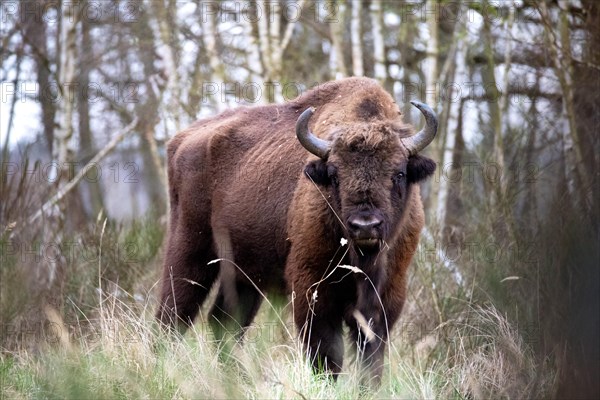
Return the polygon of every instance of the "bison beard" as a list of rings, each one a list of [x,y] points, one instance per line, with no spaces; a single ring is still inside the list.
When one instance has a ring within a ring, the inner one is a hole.
[[[251,323],[262,301],[261,291],[278,294],[292,292],[295,322],[315,370],[338,374],[342,367],[343,348],[342,325],[347,324],[365,370],[365,379],[377,384],[381,378],[387,335],[399,317],[405,298],[407,268],[416,249],[424,218],[418,183],[432,174],[435,168],[433,161],[418,154],[435,136],[437,121],[432,111],[424,104],[412,102],[425,116],[426,125],[417,135],[403,122],[396,103],[375,81],[364,78],[349,78],[323,84],[286,104],[232,110],[198,122],[175,136],[168,144],[168,168],[171,218],[163,273],[161,299],[156,318],[167,327],[190,326],[213,284],[218,281],[218,294],[210,313],[210,320],[218,337],[223,337],[224,331],[233,330],[241,334]],[[348,248],[340,245],[341,239],[348,239]]]

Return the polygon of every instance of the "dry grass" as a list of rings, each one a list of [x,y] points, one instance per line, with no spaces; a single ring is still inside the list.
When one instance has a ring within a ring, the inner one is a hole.
[[[49,287],[41,287],[34,272],[40,270],[40,262],[5,251],[2,255],[0,306],[0,366],[1,398],[360,398],[524,398],[553,396],[558,372],[550,360],[538,359],[513,320],[489,302],[484,303],[474,295],[480,278],[472,273],[468,291],[456,284],[451,272],[440,267],[436,261],[416,257],[409,284],[409,295],[401,320],[390,333],[390,342],[383,381],[379,389],[366,392],[360,386],[359,367],[352,360],[349,341],[343,373],[335,384],[325,377],[314,376],[296,338],[292,322],[293,304],[282,312],[265,302],[243,343],[227,348],[228,357],[223,357],[223,345],[215,341],[206,321],[206,309],[194,327],[181,339],[167,337],[157,329],[152,314],[156,307],[154,295],[161,257],[160,252],[164,227],[152,217],[125,227],[106,221],[101,217],[71,238],[62,233],[57,243],[77,243],[75,257],[62,258],[62,272]],[[16,239],[20,244],[43,240],[28,231],[15,236],[4,230],[0,242],[4,249]],[[339,266],[358,274],[351,266]]]
[[[2,354],[2,398],[122,398],[381,398],[521,398],[551,391],[553,375],[537,369],[532,352],[502,314],[492,306],[483,307],[467,306],[466,311],[453,320],[428,332],[420,332],[421,338],[413,345],[403,336],[400,328],[393,332],[385,378],[379,391],[364,393],[359,386],[359,373],[356,364],[348,361],[337,384],[313,375],[297,341],[289,336],[287,329],[291,326],[290,315],[273,316],[274,310],[263,308],[243,344],[234,346],[227,360],[219,356],[219,344],[214,341],[211,333],[201,321],[181,339],[166,337],[157,330],[152,318],[154,300],[138,301],[103,291],[101,303],[88,315],[82,315],[80,325],[73,327],[64,321],[56,309],[46,306],[46,318],[61,334],[52,336],[52,343],[40,343],[36,353],[24,349]],[[544,387],[535,383],[540,372],[546,375]]]

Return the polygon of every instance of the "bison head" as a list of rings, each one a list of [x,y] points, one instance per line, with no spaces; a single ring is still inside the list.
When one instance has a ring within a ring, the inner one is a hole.
[[[392,238],[408,205],[411,186],[432,174],[435,169],[435,162],[418,154],[423,149],[434,139],[437,129],[437,120],[434,112],[425,104],[414,101],[411,103],[422,112],[426,121],[425,127],[415,135],[409,137],[411,129],[400,121],[360,121],[337,127],[330,133],[329,140],[318,138],[308,129],[308,123],[315,109],[310,108],[303,112],[297,121],[296,132],[300,143],[310,152],[320,158],[309,162],[305,169],[305,174],[316,184],[326,189],[331,198],[330,205],[337,215],[358,256],[366,256],[379,253],[380,247]]]

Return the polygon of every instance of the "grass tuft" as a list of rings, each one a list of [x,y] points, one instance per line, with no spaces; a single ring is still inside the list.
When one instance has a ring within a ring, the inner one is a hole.
[[[315,377],[296,340],[290,339],[281,323],[273,319],[268,310],[262,310],[244,343],[235,345],[227,361],[220,359],[218,345],[204,324],[196,324],[182,339],[174,339],[159,331],[152,317],[153,302],[150,300],[142,305],[109,293],[104,293],[101,313],[98,306],[88,318],[89,324],[97,330],[94,336],[75,337],[71,332],[62,332],[69,337],[49,343],[43,351],[36,353],[23,351],[2,355],[0,362],[3,398],[273,398],[473,398],[522,397],[532,393],[531,383],[537,373],[531,352],[517,332],[500,312],[491,306],[470,308],[464,315],[430,333],[428,351],[417,352],[415,347],[400,336],[393,336],[386,374],[380,390],[369,392],[360,387],[359,368],[353,363],[348,363],[336,384],[326,377]],[[55,311],[50,311],[57,325],[63,325]],[[80,331],[89,331],[89,326],[80,326]]]

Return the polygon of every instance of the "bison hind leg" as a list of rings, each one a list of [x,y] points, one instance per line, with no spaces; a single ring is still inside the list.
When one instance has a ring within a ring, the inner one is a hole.
[[[227,282],[222,280],[220,285],[218,294],[210,312],[209,320],[216,339],[222,341],[226,340],[227,336],[231,336],[236,340],[240,340],[252,322],[262,302],[262,295],[255,287],[250,284],[239,282]]]
[[[162,326],[170,330],[175,328],[182,333],[192,324],[218,275],[219,269],[217,265],[211,265],[210,261],[216,259],[216,254],[212,251],[211,244],[210,232],[207,228],[200,236],[195,232],[189,232],[177,229],[170,236],[163,271],[160,303],[155,316]],[[195,234],[195,240],[186,239]]]
[[[175,269],[165,267],[163,282],[163,286],[160,304],[156,313],[156,317],[163,327],[170,329],[176,328],[180,333],[184,333],[186,329],[192,325],[217,275],[216,268],[211,268],[203,267],[207,270],[203,274],[193,273],[182,273],[181,268]],[[201,267],[195,267],[198,271]]]
[[[213,220],[214,242],[220,261],[220,285],[216,300],[211,310],[209,320],[216,339],[222,341],[229,335],[237,340],[242,338],[247,328],[251,324],[262,301],[261,293],[255,288],[252,282],[238,279],[238,266],[235,262],[233,247],[231,242],[229,229],[219,223],[219,217]]]

